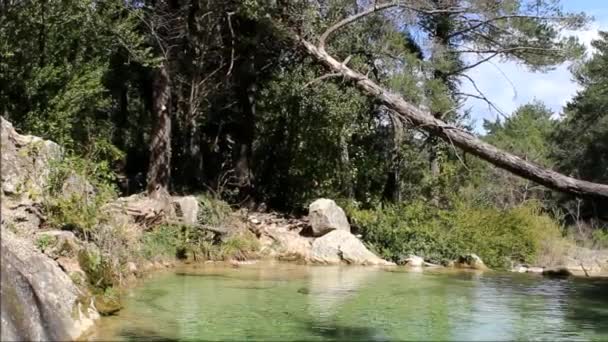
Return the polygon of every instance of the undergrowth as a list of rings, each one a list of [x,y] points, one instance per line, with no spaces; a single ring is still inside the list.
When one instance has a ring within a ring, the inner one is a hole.
[[[539,205],[534,202],[528,202],[509,210],[499,210],[491,208],[477,207],[461,201],[455,201],[450,209],[438,209],[423,202],[417,201],[408,204],[384,206],[366,210],[358,209],[352,205],[345,207],[352,221],[369,247],[385,258],[398,262],[410,254],[419,255],[432,262],[445,263],[463,254],[472,253],[478,254],[491,268],[507,268],[514,262],[533,263],[541,261],[549,255],[563,255],[563,250],[556,251],[555,248],[566,248],[560,225],[550,217],[542,212]]]
[[[48,223],[52,226],[62,229],[69,229],[84,235],[85,239],[89,238],[95,227],[107,219],[100,207],[117,197],[117,192],[113,183],[114,175],[106,161],[98,162],[81,157],[73,156],[67,156],[51,163],[51,170],[47,188],[43,196],[43,200],[48,216]]]

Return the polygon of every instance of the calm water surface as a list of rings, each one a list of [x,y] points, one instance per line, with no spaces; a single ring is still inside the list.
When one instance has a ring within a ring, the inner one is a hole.
[[[124,299],[125,308],[117,316],[102,318],[92,340],[148,341],[153,340],[303,340],[308,341],[351,340],[382,341],[420,340],[608,340],[608,280],[550,279],[528,275],[493,273],[406,272],[400,269],[384,269],[356,267],[337,267],[280,265],[254,265],[235,268],[213,266],[179,270],[153,277],[128,293]]]

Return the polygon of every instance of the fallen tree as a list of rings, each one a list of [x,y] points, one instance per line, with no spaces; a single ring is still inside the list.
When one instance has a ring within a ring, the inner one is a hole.
[[[434,117],[430,112],[412,104],[399,95],[394,93],[372,81],[366,76],[348,67],[348,58],[341,62],[326,51],[325,45],[329,36],[345,26],[375,12],[401,5],[397,1],[376,6],[342,20],[329,28],[321,35],[318,46],[298,35],[294,35],[306,52],[317,61],[329,68],[332,72],[331,76],[338,75],[355,84],[358,88],[379,101],[413,126],[441,138],[451,144],[482,159],[523,178],[533,181],[555,190],[581,196],[608,198],[608,185],[590,182],[573,178],[521,158],[485,142],[469,132]]]

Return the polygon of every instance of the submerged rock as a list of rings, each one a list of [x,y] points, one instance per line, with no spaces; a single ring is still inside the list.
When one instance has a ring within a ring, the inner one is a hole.
[[[547,268],[543,270],[542,274],[543,276],[552,277],[568,277],[572,275],[572,272],[570,271],[565,267],[550,267],[552,268]]]
[[[72,340],[77,338],[87,329],[93,325],[93,321],[100,316],[86,301],[84,295],[73,283],[69,276],[63,272],[57,263],[37,250],[30,242],[19,238],[3,227],[1,243],[1,257],[2,261],[1,276],[2,285],[0,289],[1,341],[12,340],[34,341],[41,340]]]
[[[393,263],[383,260],[368,250],[359,239],[350,233],[342,230],[334,230],[319,238],[313,240],[310,259],[312,262],[326,264],[337,264],[344,262],[349,264],[370,265],[394,265]]]
[[[314,236],[321,236],[333,230],[341,230],[350,233],[350,226],[343,209],[336,204],[332,199],[319,199],[310,204],[308,217],[312,230]]]
[[[94,297],[94,303],[95,307],[100,314],[106,316],[114,314],[122,309],[122,305],[120,301],[117,297],[108,296],[104,295],[98,295]]]

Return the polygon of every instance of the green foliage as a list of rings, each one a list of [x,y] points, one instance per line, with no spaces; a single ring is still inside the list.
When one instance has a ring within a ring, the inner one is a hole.
[[[104,290],[118,284],[118,280],[119,274],[115,272],[112,266],[110,256],[104,256],[98,248],[90,246],[89,247],[81,249],[78,254],[78,261],[80,266],[87,275],[89,285],[96,289]]]
[[[421,134],[371,97],[366,96],[339,77],[318,79],[328,71],[302,52],[288,37],[294,32],[311,41],[333,23],[358,11],[371,1],[329,0],[318,6],[314,1],[198,1],[194,7],[190,2],[65,0],[61,1],[19,1],[1,5],[0,36],[12,38],[0,40],[0,109],[20,130],[59,142],[68,156],[52,167],[50,187],[43,195],[51,226],[70,226],[103,245],[102,254],[113,273],[119,268],[126,250],[112,250],[109,235],[114,233],[125,247],[121,230],[100,229],[107,219],[100,208],[115,196],[115,170],[135,177],[147,171],[157,93],[155,78],[161,61],[169,75],[171,134],[169,138],[171,191],[190,192],[212,187],[217,198],[231,198],[231,203],[266,202],[270,208],[288,211],[303,210],[316,197],[342,198],[371,246],[394,261],[411,252],[439,261],[473,250],[493,265],[504,266],[504,258],[530,260],[543,248],[532,235],[543,226],[552,233],[554,224],[528,200],[541,199],[544,207],[556,207],[552,193],[458,152],[449,143]],[[451,124],[461,126],[469,114],[460,107],[464,97],[479,95],[462,93],[463,74],[478,64],[463,56],[481,55],[515,61],[533,70],[545,70],[582,55],[582,44],[560,33],[562,29],[579,30],[589,19],[583,14],[563,13],[557,1],[456,1],[449,6],[467,6],[467,16],[445,11],[443,0],[411,5],[438,9],[434,15],[408,8],[368,15],[336,32],[327,43],[328,52],[373,80]],[[559,123],[551,119],[551,112],[539,102],[520,107],[509,119],[486,124],[488,142],[542,164],[588,180],[608,182],[606,69],[607,33],[593,44],[598,52],[574,73],[583,87]],[[221,243],[208,234],[188,226],[162,226],[144,234],[141,253],[147,258],[199,253],[208,258],[241,258],[255,250],[246,236],[232,237]],[[227,221],[231,207],[213,197],[201,195],[199,222],[216,227]],[[64,192],[65,183],[77,177],[90,184],[92,190]],[[597,216],[605,204],[595,202],[584,207]],[[431,173],[429,165],[436,160],[441,165],[439,174]]]
[[[106,219],[100,208],[116,197],[115,187],[112,183],[113,179],[113,174],[105,160],[100,161],[90,160],[75,156],[67,156],[59,160],[55,161],[50,165],[51,171],[49,178],[48,187],[44,196],[44,203],[49,215],[49,224],[59,227],[67,226],[82,232],[87,236],[95,227]]]
[[[458,202],[449,210],[439,210],[425,203],[419,201],[406,205],[397,205],[369,210],[348,210],[353,224],[359,228],[365,242],[382,256],[397,262],[411,254],[419,255],[434,262],[445,263],[467,253],[476,253],[492,268],[507,268],[512,261],[533,263],[543,250],[543,240],[551,238],[561,239],[560,226],[548,216],[541,213],[537,204],[530,202],[509,210],[499,210],[488,208],[481,208]]]
[[[153,260],[157,258],[175,258],[178,248],[182,245],[182,241],[180,239],[178,230],[175,226],[167,225],[162,225],[157,227],[151,231],[146,233],[142,237],[142,241],[141,254],[144,259],[149,260]]]
[[[259,250],[259,244],[257,238],[251,232],[247,231],[240,234],[228,237],[219,247],[219,258],[222,260],[228,260],[232,259],[241,260],[246,260],[257,256],[256,252]]]
[[[125,3],[120,1],[107,1],[102,4],[89,0],[72,0],[55,2],[25,2],[6,6],[3,10],[3,38],[11,35],[12,39],[3,39],[3,61],[6,65],[2,70],[3,89],[8,89],[1,94],[3,103],[7,104],[6,112],[17,126],[39,136],[51,139],[68,148],[84,152],[97,142],[110,143],[112,136],[112,129],[108,115],[112,109],[112,100],[104,82],[110,71],[110,62],[113,56],[126,54],[143,63],[153,59],[143,45],[143,38],[134,32],[139,21],[137,8],[126,11]]]
[[[42,251],[44,252],[47,248],[51,246],[55,240],[56,239],[52,236],[48,235],[45,235],[38,237],[35,242],[36,247]]]
[[[228,260],[232,259],[243,260],[254,257],[259,248],[258,242],[255,236],[250,232],[234,233],[224,239],[215,239],[213,235],[206,231],[188,226],[170,225],[161,225],[143,235],[142,240],[141,255],[145,260],[183,258],[189,258],[197,260]]]
[[[217,226],[226,221],[227,217],[232,213],[232,209],[229,204],[224,201],[218,199],[208,193],[204,193],[197,196],[199,206],[198,221],[204,224],[213,226]]]
[[[593,245],[595,248],[604,249],[608,248],[608,229],[595,229],[592,233]]]
[[[608,101],[607,96],[608,74],[605,70],[608,66],[608,33],[602,32],[599,39],[592,43],[597,50],[589,60],[576,69],[575,74],[577,80],[583,88],[572,101],[566,106],[564,115],[552,137],[555,145],[552,153],[560,169],[570,174],[592,181],[608,183],[608,113]]]
[[[542,102],[534,101],[518,108],[508,117],[503,120],[498,119],[493,122],[484,120],[484,127],[487,133],[483,136],[484,140],[500,148],[515,154],[527,160],[533,161],[546,167],[552,167],[555,162],[551,155],[552,149],[551,136],[557,123],[552,117],[553,113]],[[469,200],[480,205],[491,206],[501,209],[506,209],[515,207],[530,199],[540,200],[547,207],[551,205],[551,192],[545,188],[474,158],[467,164],[471,170],[468,184],[462,189],[461,194]]]

